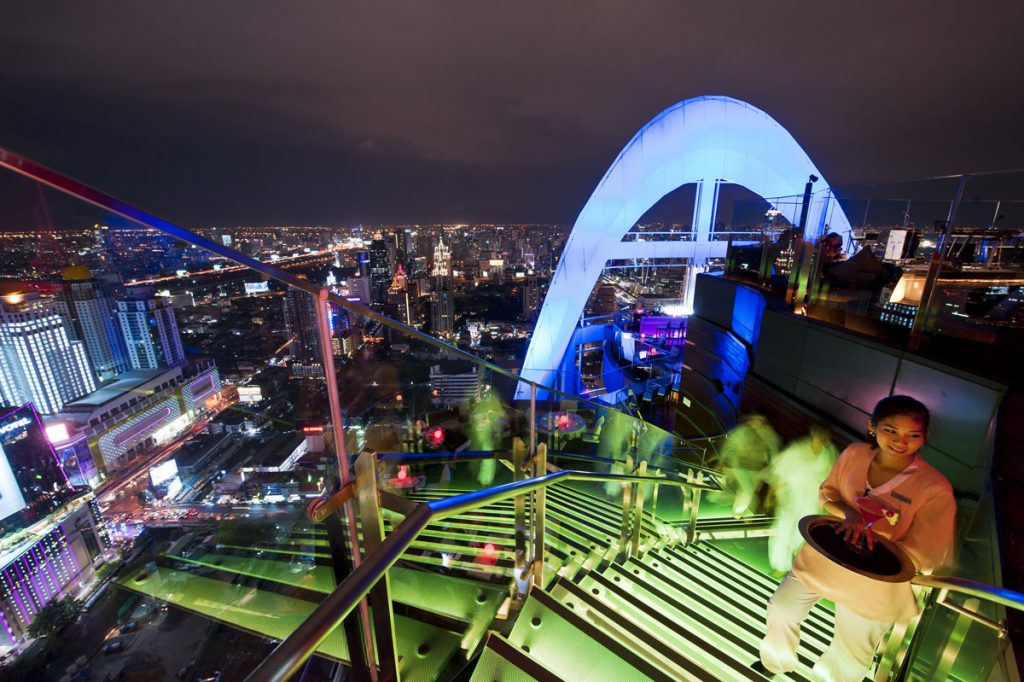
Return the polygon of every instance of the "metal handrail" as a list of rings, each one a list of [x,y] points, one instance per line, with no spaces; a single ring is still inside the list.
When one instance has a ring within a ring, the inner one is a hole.
[[[135,206],[14,152],[0,147],[0,166],[83,201],[201,248],[256,271],[269,278],[304,291],[316,298],[323,289],[313,282],[266,263],[151,214]],[[617,412],[630,419],[638,418],[605,405],[526,379],[516,373],[412,327],[392,319],[370,308],[348,300],[340,295],[327,291],[327,299],[330,303],[426,343],[453,355],[469,361],[502,376],[562,398],[572,400],[592,408]],[[672,434],[679,442],[687,440]]]
[[[1024,611],[1024,593],[960,577],[948,576],[916,575],[911,582],[916,585],[954,592],[977,598],[1020,611]]]
[[[374,551],[370,552],[345,580],[338,585],[291,634],[282,641],[246,678],[246,682],[265,682],[285,680],[297,672],[318,647],[397,561],[431,522],[447,518],[512,497],[527,494],[563,482],[576,481],[668,484],[703,490],[721,490],[720,484],[714,479],[699,482],[649,476],[564,470],[558,472],[420,504],[392,531]]]

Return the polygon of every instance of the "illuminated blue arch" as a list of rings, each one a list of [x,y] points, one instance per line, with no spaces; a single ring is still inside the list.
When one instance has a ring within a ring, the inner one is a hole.
[[[572,390],[558,375],[572,336],[590,294],[608,260],[624,258],[686,258],[699,266],[709,258],[725,256],[726,242],[710,240],[721,182],[739,184],[768,200],[802,195],[810,174],[824,178],[792,136],[770,116],[748,103],[724,96],[707,96],[685,100],[663,111],[639,131],[617,157],[578,216],[565,247],[545,299],[524,362],[522,377],[545,385]],[[622,242],[624,236],[645,213],[667,194],[689,183],[697,183],[693,242]],[[822,179],[816,185],[806,224],[807,236],[816,237],[828,218],[830,230],[848,234],[850,225]],[[799,205],[776,206],[796,225]],[[528,396],[525,385],[520,385],[519,398]]]

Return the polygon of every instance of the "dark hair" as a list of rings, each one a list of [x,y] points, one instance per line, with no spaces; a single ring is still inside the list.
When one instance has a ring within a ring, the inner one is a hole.
[[[920,420],[926,431],[930,425],[930,412],[924,404],[914,398],[904,395],[893,395],[880,400],[876,405],[869,419],[876,427],[881,420],[893,416],[913,416]],[[869,439],[877,446],[873,434]]]

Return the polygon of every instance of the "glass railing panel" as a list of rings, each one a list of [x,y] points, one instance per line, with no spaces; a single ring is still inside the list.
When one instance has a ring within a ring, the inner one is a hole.
[[[827,206],[816,224],[811,224],[801,247],[791,236],[790,222],[764,206],[803,203],[794,197],[738,202],[733,211],[733,230],[758,230],[762,236],[762,244],[733,243],[726,264],[727,276],[769,290],[795,312],[989,375],[998,370],[985,364],[992,355],[969,352],[980,344],[1013,347],[1019,340],[1019,305],[1022,287],[1019,236],[1024,204],[1020,171],[965,177],[962,189],[960,176],[905,182],[836,187],[812,194],[811,206]],[[851,229],[826,246],[824,241],[845,215]]]

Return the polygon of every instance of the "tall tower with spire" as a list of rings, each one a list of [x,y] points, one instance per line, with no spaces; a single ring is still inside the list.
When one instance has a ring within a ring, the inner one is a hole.
[[[440,237],[434,251],[434,255],[432,275],[435,277],[452,277],[451,251],[443,242],[443,237]]]

